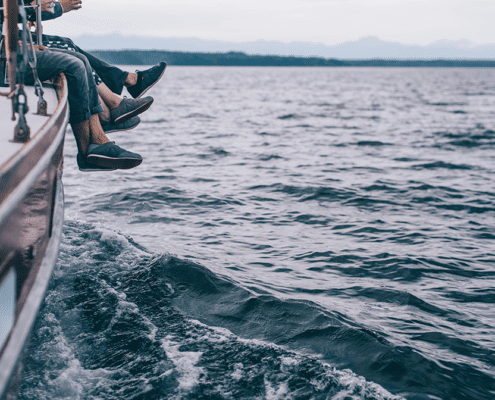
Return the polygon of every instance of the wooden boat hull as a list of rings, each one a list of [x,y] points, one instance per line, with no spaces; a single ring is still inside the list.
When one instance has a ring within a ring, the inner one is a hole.
[[[0,168],[0,302],[3,292],[4,300],[8,303],[3,307],[5,314],[1,318],[8,323],[4,330],[8,329],[7,337],[0,338],[0,399],[14,399],[18,390],[23,356],[55,263],[57,259],[63,224],[63,193],[61,180],[63,167],[63,151],[65,132],[68,119],[67,88],[65,78],[61,78],[55,87],[58,93],[59,103],[56,109],[39,132]],[[13,292],[14,297],[9,304]]]

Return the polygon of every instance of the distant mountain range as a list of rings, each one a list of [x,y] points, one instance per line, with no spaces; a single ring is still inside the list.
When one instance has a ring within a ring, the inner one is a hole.
[[[383,41],[376,37],[368,37],[352,42],[348,42],[332,46],[322,44],[299,42],[285,43],[273,41],[258,41],[241,43],[222,41],[211,41],[194,38],[168,38],[137,36],[125,36],[118,33],[99,36],[85,35],[73,39],[80,47],[93,50],[119,50],[126,49],[179,51],[188,52],[227,52],[232,51],[250,54],[307,57],[313,56],[318,57],[344,59],[373,59],[371,58],[421,60],[436,59],[495,59],[495,44],[483,45],[475,45],[467,41],[439,41],[427,46],[411,45]]]

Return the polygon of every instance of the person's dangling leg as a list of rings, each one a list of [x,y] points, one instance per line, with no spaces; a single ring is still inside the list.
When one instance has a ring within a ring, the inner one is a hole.
[[[50,51],[69,55],[80,60],[84,64],[87,83],[92,88],[89,92],[91,107],[98,105],[99,109],[102,107],[99,101],[99,94],[109,106],[111,114],[111,121],[117,124],[125,122],[147,110],[153,104],[153,98],[148,96],[140,99],[132,99],[126,98],[122,99],[111,91],[103,83],[98,86],[102,89],[98,90],[93,75],[91,66],[85,56],[79,53],[71,51],[54,48],[49,50]],[[102,109],[98,112],[104,111]]]
[[[79,154],[86,156],[88,149],[90,144],[104,144],[110,142],[102,130],[98,122],[98,115],[96,114],[91,116],[88,120],[76,123],[71,123],[71,127],[73,131],[75,136]]]
[[[117,67],[112,65],[85,51],[75,44],[70,38],[51,35],[43,35],[42,38],[44,45],[50,48],[60,48],[77,52],[85,56],[92,67],[111,91],[119,95],[122,94],[123,88],[127,86],[129,94],[134,98],[139,99],[152,87],[160,80],[165,71],[167,64],[163,61],[152,67],[143,71],[136,71],[135,73],[124,71]],[[37,37],[33,34],[34,41]]]
[[[122,98],[117,95],[109,89],[105,83],[102,83],[97,86],[98,93],[100,97],[110,110],[114,109],[118,107],[122,100]]]
[[[121,94],[128,78],[129,73],[100,59],[86,52],[77,46],[70,38],[51,35],[42,35],[43,44],[50,48],[60,46],[61,49],[72,50],[81,54],[87,59],[92,67],[96,70],[100,77],[114,93]]]
[[[103,109],[103,111],[99,113],[100,122],[103,123],[109,122],[111,120],[111,116],[109,107],[108,106],[105,102],[100,95],[100,101],[102,105]]]
[[[110,133],[118,131],[125,131],[133,129],[139,125],[141,121],[139,117],[135,116],[121,123],[117,124],[112,121],[111,108],[113,109],[118,107],[122,100],[121,98],[109,90],[107,86],[102,81],[97,87],[101,102],[104,109],[99,115],[101,126],[105,133]]]
[[[82,55],[68,51],[55,51],[45,50],[36,52],[37,60],[37,70],[40,80],[46,80],[61,73],[65,74],[68,85],[68,97],[70,113],[69,118],[76,140],[79,153],[77,157],[78,166],[82,170],[96,170],[129,169],[141,164],[143,158],[138,154],[129,152],[121,148],[114,143],[109,141],[100,125],[98,114],[103,111],[89,63]],[[33,80],[31,72],[26,81]]]
[[[119,125],[128,121],[147,110],[153,104],[153,98],[148,96],[148,97],[137,99],[122,98],[118,96],[109,89],[104,82],[97,86],[99,94],[110,110],[111,122]]]

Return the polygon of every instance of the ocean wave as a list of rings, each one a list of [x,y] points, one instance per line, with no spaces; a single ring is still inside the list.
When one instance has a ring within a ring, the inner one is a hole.
[[[283,322],[284,327],[273,321],[277,333],[291,324],[297,327],[308,310],[316,310],[315,305],[254,296],[230,280],[217,276],[203,267],[170,255],[153,255],[120,234],[77,221],[67,221],[59,260],[29,349],[25,375],[19,399],[160,399],[212,398],[227,399],[400,399],[373,382],[369,382],[350,371],[336,369],[312,356],[252,337],[261,329],[270,329],[269,340],[275,332],[266,325],[262,327],[260,316],[279,311],[281,307],[294,315]],[[204,322],[214,315],[217,321],[237,321],[233,324],[205,324],[192,318],[192,314],[198,314]],[[242,339],[221,325],[242,327],[248,338]],[[307,339],[309,333],[293,331],[291,337]],[[312,313],[314,321],[327,318],[320,310]]]

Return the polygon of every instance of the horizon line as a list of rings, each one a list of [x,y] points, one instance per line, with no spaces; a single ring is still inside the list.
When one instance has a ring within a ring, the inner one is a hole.
[[[194,54],[224,55],[232,53],[245,55],[249,57],[265,57],[284,58],[307,59],[312,59],[331,60],[345,62],[392,62],[415,63],[422,62],[426,63],[443,62],[465,62],[469,63],[484,62],[492,63],[495,62],[495,57],[489,58],[467,58],[451,56],[452,57],[446,56],[435,58],[409,58],[393,56],[391,57],[379,57],[357,58],[326,57],[317,55],[309,56],[288,55],[274,54],[248,53],[244,51],[228,50],[230,51],[202,51],[180,50],[152,49],[126,48],[121,49],[88,49],[89,52],[124,52],[128,51],[151,52],[183,53]]]
[[[98,35],[88,33],[83,33],[74,38],[88,37],[101,38],[107,36],[119,36],[125,38],[136,38],[185,40],[196,40],[204,42],[217,42],[227,44],[237,44],[237,45],[262,42],[269,43],[274,43],[287,45],[294,44],[305,44],[329,47],[334,47],[349,43],[354,43],[368,39],[373,39],[385,43],[399,45],[407,47],[418,47],[427,48],[433,46],[442,44],[447,45],[464,45],[466,49],[472,49],[478,47],[491,46],[495,46],[495,42],[485,43],[476,43],[466,38],[460,39],[439,39],[428,44],[408,43],[403,42],[386,40],[374,35],[363,36],[357,39],[351,39],[334,44],[327,44],[323,42],[304,40],[297,40],[287,41],[271,39],[256,39],[241,41],[218,39],[205,39],[193,36],[172,36],[150,35],[141,35],[137,34],[125,35],[120,32],[117,31]]]

